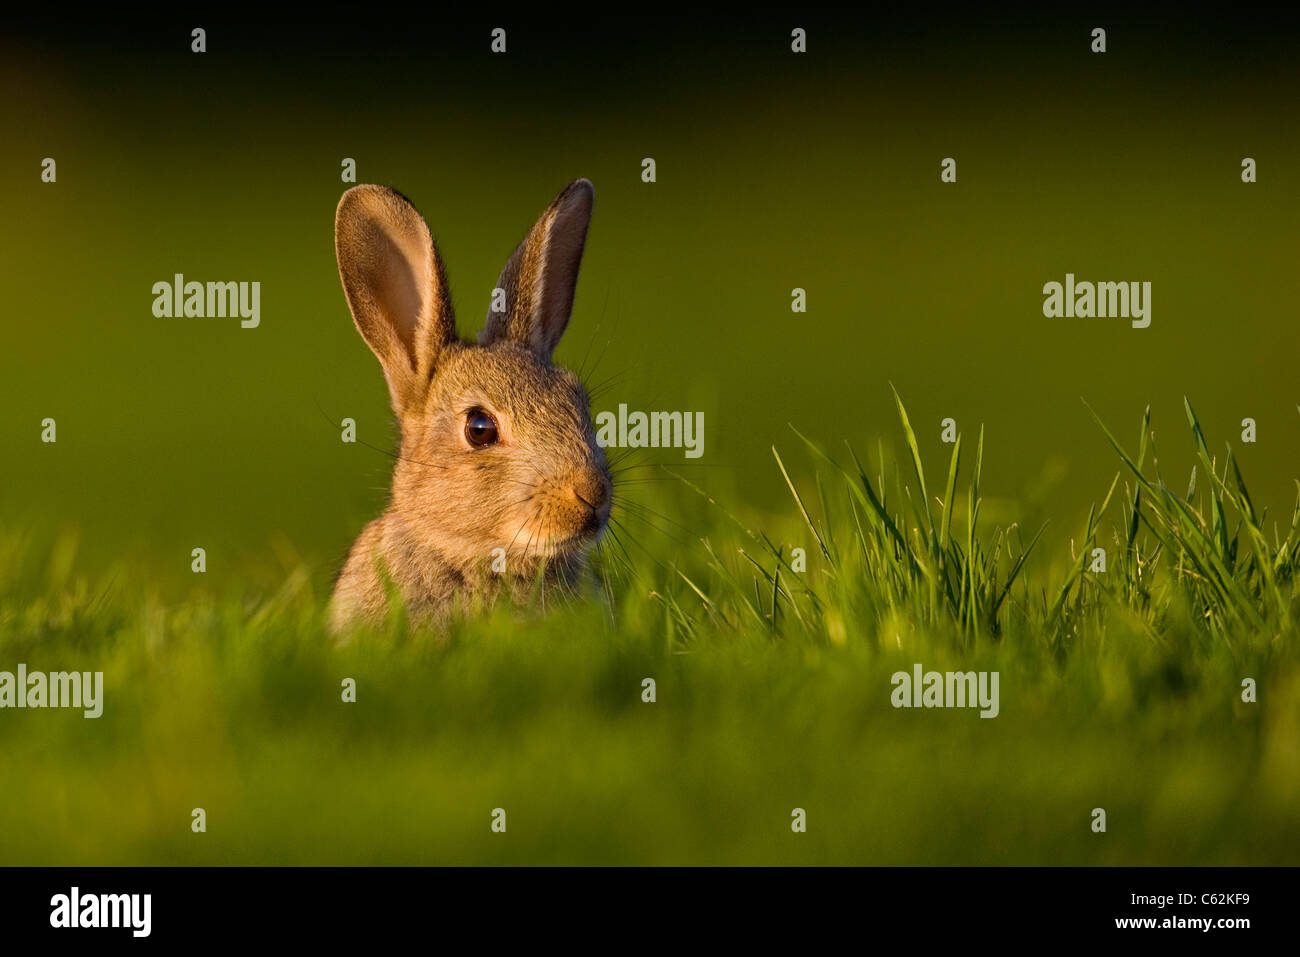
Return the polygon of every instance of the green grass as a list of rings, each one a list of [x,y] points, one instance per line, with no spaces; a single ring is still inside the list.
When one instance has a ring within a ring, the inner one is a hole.
[[[396,626],[332,641],[323,626],[329,567],[302,563],[283,547],[283,572],[250,572],[242,590],[169,595],[142,567],[81,568],[75,534],[12,533],[0,540],[0,668],[103,670],[107,703],[97,721],[70,711],[0,711],[0,861],[11,864],[388,863],[1294,864],[1300,861],[1300,661],[1295,651],[1297,511],[1278,524],[1256,513],[1234,458],[1215,460],[1190,405],[1185,409],[1199,463],[1189,488],[1174,491],[1159,474],[1147,412],[1133,453],[1103,425],[1097,447],[1113,446],[1119,471],[1077,533],[988,523],[982,494],[984,434],[956,442],[933,472],[898,399],[905,458],[825,450],[798,432],[773,453],[792,500],[782,515],[752,514],[712,500],[698,473],[643,485],[623,471],[628,502],[599,556],[605,601],[542,595],[532,610],[499,609],[438,634]],[[893,709],[890,676],[919,662],[928,670],[1000,671],[1001,715],[982,721],[974,710]],[[1258,704],[1240,700],[1244,677],[1258,681]],[[193,807],[207,810],[207,833],[190,832]],[[790,831],[793,808],[807,810],[808,833]],[[506,809],[508,832],[490,831],[492,809]],[[342,679],[357,680],[357,703],[341,702]],[[1107,810],[1107,833],[1090,830],[1094,807]],[[642,679],[655,678],[657,701],[642,702]],[[1107,550],[1106,573],[1092,571],[1094,547]]]

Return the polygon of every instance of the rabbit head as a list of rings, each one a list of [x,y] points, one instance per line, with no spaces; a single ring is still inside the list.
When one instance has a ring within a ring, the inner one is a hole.
[[[582,178],[567,186],[544,212],[504,266],[477,344],[459,340],[442,260],[424,219],[404,196],[388,188],[366,185],[349,188],[339,203],[336,219],[336,250],[343,287],[358,331],[380,361],[400,428],[400,452],[395,464],[390,505],[377,532],[369,528],[370,550],[380,552],[392,577],[408,589],[435,588],[450,578],[460,588],[470,587],[474,573],[504,558],[506,574],[519,579],[537,575],[540,564],[574,565],[605,530],[611,503],[611,478],[605,454],[597,443],[585,388],[573,373],[552,363],[552,355],[569,320],[594,197],[591,183]]]

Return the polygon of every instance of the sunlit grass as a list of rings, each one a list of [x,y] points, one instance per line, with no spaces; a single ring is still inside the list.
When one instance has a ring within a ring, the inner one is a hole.
[[[335,639],[324,629],[325,569],[290,562],[283,575],[251,574],[242,591],[168,596],[139,568],[82,569],[75,534],[0,536],[0,668],[104,670],[107,701],[100,719],[54,710],[0,710],[0,860],[6,863],[1060,863],[1119,864],[1297,863],[1300,833],[1293,802],[1300,784],[1300,667],[1295,650],[1295,513],[1278,530],[1256,512],[1234,459],[1215,460],[1189,404],[1186,413],[1200,463],[1190,489],[1174,492],[1159,474],[1147,413],[1133,454],[1108,432],[1119,470],[1060,562],[1049,559],[1045,533],[982,519],[983,432],[953,444],[935,482],[900,399],[897,404],[905,457],[829,451],[797,432],[773,463],[792,495],[788,514],[764,517],[708,498],[707,479],[693,474],[625,489],[629,502],[598,560],[602,599],[540,594],[535,609],[498,609],[435,633],[397,624]],[[934,670],[999,670],[1002,713],[989,722],[968,710],[894,710],[889,675],[917,663]],[[688,532],[674,521],[701,493],[707,516]],[[1094,807],[1107,809],[1108,833],[1090,831]],[[193,807],[208,812],[207,833],[189,830]],[[807,811],[808,833],[791,833],[792,809]],[[493,808],[506,809],[507,833],[490,831]],[[1242,701],[1242,679],[1257,681],[1257,704]],[[357,702],[341,701],[343,679],[356,679]],[[1106,572],[1093,571],[1095,547],[1107,551]],[[644,701],[645,679],[655,680],[655,702]]]

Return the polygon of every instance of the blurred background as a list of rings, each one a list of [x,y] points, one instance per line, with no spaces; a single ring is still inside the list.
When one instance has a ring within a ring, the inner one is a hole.
[[[724,502],[757,511],[789,507],[769,447],[797,450],[788,422],[827,444],[899,442],[889,382],[897,387],[936,469],[947,463],[938,423],[950,415],[969,442],[986,425],[984,488],[1002,518],[1052,522],[1043,550],[1058,559],[1119,465],[1079,399],[1085,396],[1123,440],[1135,445],[1142,408],[1151,403],[1160,465],[1171,486],[1185,487],[1193,455],[1180,403],[1190,397],[1217,452],[1231,441],[1258,504],[1288,520],[1300,463],[1295,363],[1296,225],[1300,172],[1295,28],[1242,14],[1187,21],[1095,12],[1034,17],[842,12],[576,19],[302,24],[17,25],[0,37],[0,174],[6,207],[0,231],[0,448],[4,448],[0,524],[78,530],[81,561],[105,566],[125,556],[155,566],[160,586],[189,584],[190,548],[206,546],[211,578],[236,581],[260,564],[305,559],[327,581],[359,527],[383,508],[391,460],[381,450],[340,442],[338,420],[355,417],[361,442],[392,450],[395,437],[379,367],[354,330],[339,286],[331,233],[343,158],[356,159],[358,181],[396,186],[424,213],[445,257],[463,336],[478,332],[501,264],[555,193],[576,176],[592,178],[598,195],[573,320],[556,358],[606,385],[594,407],[704,411],[705,455],[689,473]],[[1070,272],[1080,280],[1152,282],[1152,325],[1141,331],[1118,319],[1045,319],[1041,286]],[[261,327],[242,330],[237,319],[155,318],[151,286],[178,273],[197,281],[260,281]],[[507,29],[507,54],[489,52],[491,28]],[[1242,446],[1241,419],[1258,421],[1258,444]],[[654,450],[641,460],[683,464],[679,450]],[[207,53],[190,53],[192,27],[207,29]],[[791,28],[807,29],[807,54],[791,53]],[[1093,27],[1107,29],[1107,53],[1089,52]],[[1258,161],[1258,183],[1241,183],[1242,158]],[[41,183],[42,158],[57,160],[57,184]],[[57,420],[57,444],[39,441],[44,417]],[[957,183],[939,182],[944,157],[957,160]],[[807,313],[791,313],[792,288],[807,290]],[[657,183],[641,182],[644,157],[657,161]]]

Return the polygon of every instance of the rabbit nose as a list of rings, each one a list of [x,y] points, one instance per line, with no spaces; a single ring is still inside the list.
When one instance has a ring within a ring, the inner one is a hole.
[[[594,470],[585,470],[574,477],[572,484],[572,491],[576,498],[591,509],[593,513],[600,511],[608,501],[610,494],[609,481],[604,475]]]

